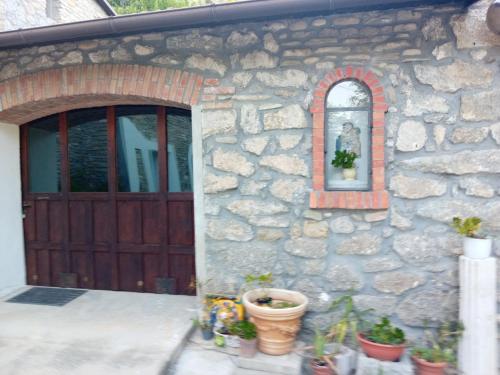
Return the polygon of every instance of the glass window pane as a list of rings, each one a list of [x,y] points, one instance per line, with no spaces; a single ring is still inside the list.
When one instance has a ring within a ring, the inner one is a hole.
[[[168,184],[170,192],[192,192],[192,178],[193,174],[192,159],[192,141],[191,114],[189,110],[175,109],[168,108],[167,111],[168,150]]]
[[[29,176],[29,191],[34,193],[41,192],[48,193],[61,191],[60,184],[60,161],[59,132],[58,116],[56,115],[35,122],[29,125],[28,132]]]
[[[369,111],[331,111],[327,113],[327,129],[326,154],[325,163],[327,182],[327,189],[350,190],[365,190],[369,189],[369,180],[370,162],[371,158],[370,151]],[[356,153],[357,157],[354,167],[356,171],[356,175],[353,180],[344,178],[342,168],[335,168],[331,163],[335,156],[336,150],[340,151],[344,150]]]
[[[107,131],[106,108],[94,108],[74,111],[68,113],[68,126],[69,166],[72,192],[108,192],[107,151],[107,143],[108,135]]]
[[[370,99],[366,89],[362,84],[352,80],[347,80],[335,85],[330,91],[327,98],[327,108],[366,107],[370,104]]]
[[[159,192],[158,164],[157,111],[156,107],[151,107],[121,107],[117,108],[117,139],[118,191],[123,192]]]

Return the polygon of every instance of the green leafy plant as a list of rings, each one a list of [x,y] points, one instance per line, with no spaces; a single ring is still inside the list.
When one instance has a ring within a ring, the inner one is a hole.
[[[333,301],[330,309],[335,310],[343,308],[343,312],[339,319],[331,325],[328,335],[328,338],[340,345],[344,344],[347,337],[351,337],[353,344],[357,342],[354,340],[359,330],[365,328],[368,323],[363,317],[373,309],[363,310],[359,310],[355,307],[352,295],[348,294],[340,297],[334,301]]]
[[[251,322],[246,320],[241,320],[243,321],[238,321],[232,324],[229,329],[229,333],[237,336],[245,340],[254,340],[257,336],[257,332],[255,324]]]
[[[245,276],[245,282],[240,291],[240,295],[249,290],[258,288],[262,290],[261,296],[256,300],[260,304],[266,304],[271,305],[272,301],[272,298],[268,296],[269,291],[267,290],[272,286],[273,278],[272,273],[267,273],[265,274],[257,275],[249,274]]]
[[[210,330],[212,329],[212,325],[210,321],[207,320],[193,319],[192,320],[195,327],[198,327],[203,330]]]
[[[331,163],[334,167],[338,168],[349,169],[354,167],[354,162],[358,156],[357,155],[356,153],[345,150],[339,150],[335,151],[335,157],[332,161]]]
[[[332,370],[336,371],[336,367],[331,359],[332,354],[326,352],[326,345],[328,341],[328,337],[324,334],[317,328],[315,330],[315,334],[312,347],[307,347],[304,349],[312,349],[314,354],[313,360],[317,365],[322,366],[329,366]]]
[[[459,341],[464,331],[464,327],[462,322],[446,322],[438,327],[436,331],[426,330],[425,333],[425,341],[424,345],[413,348],[411,354],[428,362],[437,363],[446,362],[450,364],[456,364],[456,354]]]
[[[452,227],[460,234],[467,237],[475,238],[479,238],[478,233],[481,227],[482,220],[478,217],[471,217],[463,219],[459,217],[454,217],[452,221]]]
[[[397,345],[401,344],[405,342],[405,335],[403,331],[399,328],[392,325],[388,317],[382,317],[379,323],[373,325],[370,329],[365,336],[369,340],[376,343],[388,345]]]

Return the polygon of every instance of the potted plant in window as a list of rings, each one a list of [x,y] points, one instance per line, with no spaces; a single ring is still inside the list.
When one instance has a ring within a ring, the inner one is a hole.
[[[411,354],[418,371],[418,375],[443,375],[449,364],[456,364],[456,354],[458,343],[464,330],[462,322],[445,322],[439,327],[435,333],[428,330],[425,333],[426,338],[423,346],[418,346],[412,349]]]
[[[247,358],[251,358],[254,357],[257,351],[257,333],[255,324],[247,320],[244,320],[233,323],[230,329],[230,333],[239,337],[240,343],[239,347],[240,349],[240,356]]]
[[[335,168],[342,168],[342,172],[344,180],[356,180],[356,169],[354,163],[357,157],[358,157],[356,153],[351,151],[343,150],[336,150],[335,153],[335,157],[331,163]]]
[[[384,361],[397,361],[402,355],[405,349],[405,334],[400,328],[393,326],[387,317],[382,317],[379,323],[373,325],[369,330],[364,333],[358,333],[357,337],[360,345],[365,354],[369,357]]]
[[[296,336],[300,328],[301,322],[301,318],[305,313],[308,302],[308,298],[299,292],[282,289],[270,288],[272,281],[272,274],[257,276],[250,275],[246,277],[247,284],[258,284],[258,288],[249,290],[243,294],[242,299],[245,309],[249,316],[251,321],[256,325],[258,337],[258,344],[259,350],[266,354],[275,355],[281,355],[286,354],[293,350]]]
[[[460,234],[464,237],[464,256],[474,259],[481,259],[488,258],[491,253],[492,243],[491,239],[482,236],[478,234],[481,227],[481,219],[478,217],[471,217],[463,219],[454,216],[452,223],[452,227]]]

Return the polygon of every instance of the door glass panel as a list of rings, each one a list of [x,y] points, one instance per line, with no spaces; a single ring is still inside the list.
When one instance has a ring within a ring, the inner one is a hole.
[[[147,107],[118,107],[116,112],[117,116],[116,127],[117,125],[117,139],[118,191],[123,192],[159,192],[158,153],[157,120],[156,107]]]
[[[168,153],[168,184],[170,192],[192,192],[193,167],[192,166],[192,140],[191,117],[191,112],[187,110],[168,108],[167,113]]]
[[[71,192],[108,192],[107,151],[107,131],[106,108],[94,108],[74,111],[68,113],[68,138],[69,164],[71,184]]]
[[[60,161],[59,132],[58,115],[39,120],[29,125],[28,129],[29,181],[29,192],[40,193],[61,192],[60,183]]]

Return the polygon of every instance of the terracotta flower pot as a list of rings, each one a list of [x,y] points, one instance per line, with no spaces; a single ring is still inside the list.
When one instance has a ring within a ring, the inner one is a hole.
[[[412,360],[413,360],[418,370],[418,375],[443,375],[448,364],[446,362],[434,363],[428,362],[422,359],[412,355]]]
[[[314,375],[333,375],[333,372],[331,368],[326,364],[318,363],[319,362],[313,359],[310,363],[311,368]]]
[[[252,358],[256,355],[257,351],[257,339],[247,340],[240,338],[240,347],[239,345],[240,350],[239,352],[241,357],[248,358]]]
[[[301,323],[301,318],[304,314],[309,300],[302,294],[298,292],[281,289],[268,289],[264,292],[274,300],[286,301],[298,305],[294,307],[277,309],[259,306],[253,303],[258,298],[264,293],[261,289],[257,289],[246,292],[243,296],[242,300],[246,310],[251,318],[250,320],[256,325],[258,337],[258,347],[261,352],[271,355],[283,355],[292,351],[294,346],[296,335],[300,329]]]
[[[399,360],[403,353],[405,349],[405,344],[393,345],[388,345],[376,343],[368,340],[362,334],[358,333],[357,337],[361,347],[365,354],[369,357],[384,361],[395,361]]]

